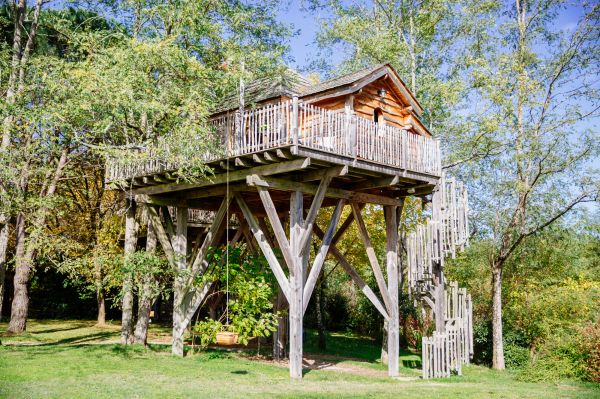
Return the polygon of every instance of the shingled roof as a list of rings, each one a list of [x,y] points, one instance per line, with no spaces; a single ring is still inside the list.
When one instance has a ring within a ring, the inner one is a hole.
[[[393,79],[396,83],[401,93],[407,97],[408,101],[414,105],[419,114],[422,108],[414,96],[407,88],[390,64],[385,63],[373,66],[351,73],[316,84],[312,83],[297,72],[288,68],[283,74],[272,77],[263,78],[250,82],[245,88],[245,103],[248,105],[283,96],[291,97],[296,96],[301,98],[315,95],[336,89],[357,90],[369,82],[389,73],[393,74]],[[227,96],[217,108],[216,113],[239,108],[239,100],[237,96]]]
[[[292,69],[287,69],[284,73],[269,77],[260,78],[249,83],[245,86],[244,93],[244,98],[247,105],[282,96],[302,96],[303,94],[311,84],[307,79]],[[239,95],[227,96],[217,107],[216,113],[237,109],[239,106]]]

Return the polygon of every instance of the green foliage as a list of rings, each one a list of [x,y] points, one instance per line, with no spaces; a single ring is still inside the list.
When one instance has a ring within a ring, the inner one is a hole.
[[[216,320],[205,319],[194,326],[194,331],[200,336],[201,346],[216,342],[216,333],[225,330],[238,333],[238,341],[246,346],[250,338],[257,337],[267,337],[276,330],[277,322],[277,315],[273,311],[274,284],[276,284],[264,257],[252,254],[246,257],[242,257],[242,248],[228,248],[229,255],[224,247],[213,250],[210,256],[211,262],[220,265],[209,278],[213,279],[223,294],[227,294],[229,300],[226,311]]]
[[[172,281],[174,274],[168,262],[165,257],[154,252],[140,251],[127,255],[122,263],[122,275],[126,275],[131,276],[133,284],[133,292],[141,294],[145,286],[151,290],[146,294],[151,297],[156,297],[160,294],[167,298],[169,293],[166,289],[170,281]],[[152,281],[153,284],[144,284],[148,281]]]
[[[600,244],[594,222],[585,223],[570,228],[556,227],[527,240],[506,265],[503,284],[504,336],[505,361],[508,368],[521,369],[520,379],[529,380],[558,380],[566,378],[593,380],[596,372],[597,353],[594,349],[598,344],[597,322],[600,317],[600,287],[598,277],[600,269],[600,259],[598,250]],[[474,329],[475,361],[482,364],[491,364],[491,316],[489,299],[491,278],[487,264],[491,245],[484,240],[472,244],[470,248],[456,259],[448,262],[446,270],[449,278],[458,280],[460,284],[467,286],[473,297],[474,309]]]

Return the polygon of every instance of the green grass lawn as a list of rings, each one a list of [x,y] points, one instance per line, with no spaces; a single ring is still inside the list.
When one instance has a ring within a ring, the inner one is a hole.
[[[316,336],[307,332],[305,348],[309,359],[316,358],[332,366],[322,370],[306,369],[303,381],[290,382],[287,367],[255,357],[252,353],[217,350],[209,350],[182,358],[170,356],[168,341],[168,327],[152,326],[150,340],[156,343],[147,348],[136,346],[124,347],[114,343],[118,340],[118,325],[96,328],[92,322],[78,321],[40,321],[29,323],[29,333],[18,337],[0,336],[4,345],[0,347],[0,398],[147,398],[209,397],[214,398],[243,397],[346,397],[485,398],[600,398],[600,388],[596,385],[564,381],[559,384],[536,384],[517,381],[511,372],[495,372],[486,368],[475,366],[465,367],[463,376],[431,381],[417,379],[420,357],[411,353],[401,353],[401,379],[392,379],[385,377],[385,367],[377,361],[379,346],[365,338],[333,334],[328,341],[329,347],[323,354],[316,354]],[[5,330],[7,324],[0,324],[0,332]]]

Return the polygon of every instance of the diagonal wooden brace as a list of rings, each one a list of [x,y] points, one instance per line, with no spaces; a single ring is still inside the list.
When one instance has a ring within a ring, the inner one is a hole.
[[[334,234],[342,212],[345,202],[344,200],[339,200],[331,218],[330,222],[325,234],[319,251],[316,256],[308,277],[306,281],[303,293],[303,314],[305,313],[319,275],[333,239]]]
[[[257,221],[245,201],[240,195],[236,194],[235,196],[236,200],[246,219],[253,234],[279,284],[279,286],[289,302],[290,285],[289,281],[278,261],[272,249],[268,243],[265,234],[260,227]]]
[[[377,296],[360,276],[341,252],[337,249],[335,245],[331,245],[329,251],[340,263],[340,264],[362,291],[384,318],[384,319],[389,321],[390,317],[386,309]],[[320,239],[324,239],[324,233],[315,223],[314,228],[315,232]]]
[[[291,253],[290,245],[284,230],[269,192],[266,188],[258,186],[257,189],[262,202],[270,222],[276,239],[282,252],[286,264],[288,265],[293,264],[294,260]],[[263,233],[267,234],[264,230]],[[265,235],[267,239],[269,238]]]
[[[380,292],[389,314],[392,310],[392,305],[387,285],[371,241],[358,204],[353,203],[351,205],[354,217],[357,223],[358,230],[366,249],[367,255],[377,283]]]
[[[163,223],[158,213],[157,207],[149,204],[144,204],[147,210],[148,215],[151,220],[156,233],[158,239],[164,252],[171,267],[176,267],[174,248],[173,247],[172,242],[168,234],[165,230]]]
[[[224,220],[227,210],[232,199],[232,196],[225,196],[218,211],[216,212],[215,217],[204,240],[190,266],[190,275],[188,279],[187,285],[191,286],[196,276],[204,271],[208,266],[208,262],[206,262],[206,256],[210,247],[213,246],[218,238],[218,233]]]
[[[304,222],[304,231],[300,239],[299,247],[301,251],[301,256],[304,256],[309,247],[307,244],[312,234],[312,227],[316,219],[319,210],[325,197],[327,190],[332,179],[331,175],[324,177],[321,181],[315,194],[310,208]]]

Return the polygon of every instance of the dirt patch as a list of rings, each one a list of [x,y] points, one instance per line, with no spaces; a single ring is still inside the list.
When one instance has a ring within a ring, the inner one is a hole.
[[[387,377],[387,371],[381,370],[377,370],[372,368],[351,363],[344,363],[348,361],[364,362],[364,360],[356,358],[331,355],[311,354],[306,354],[303,358],[303,368],[311,370],[321,370],[335,372],[347,373],[360,376],[373,377]],[[256,357],[251,359],[257,361],[265,363],[272,364],[287,368],[289,364],[287,360],[281,361],[268,360],[264,358],[260,358]],[[418,379],[415,377],[396,377],[396,379],[406,381],[413,381]]]

